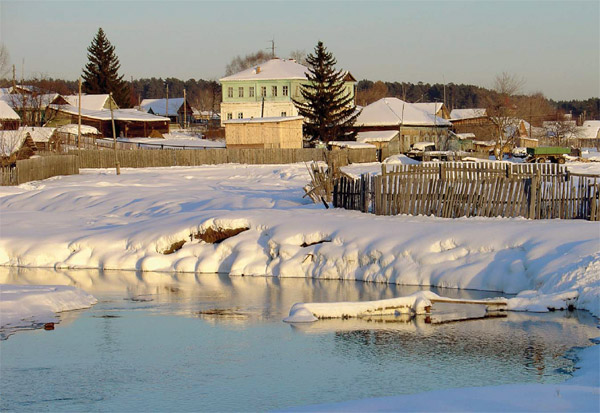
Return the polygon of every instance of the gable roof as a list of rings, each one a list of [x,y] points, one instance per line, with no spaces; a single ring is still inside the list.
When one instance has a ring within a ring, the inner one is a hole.
[[[461,120],[478,118],[487,116],[486,108],[470,108],[468,109],[453,109],[450,113],[450,120]]]
[[[402,125],[425,126],[451,126],[449,121],[440,117],[427,112],[412,104],[397,98],[383,98],[363,108],[355,123],[355,126],[398,126]]]
[[[144,99],[140,104],[140,110],[144,112],[148,112],[152,111],[153,114],[162,116],[166,116],[167,103],[167,99],[163,98],[164,99]],[[177,116],[178,111],[184,103],[184,98],[168,98],[168,116]]]
[[[438,102],[420,102],[418,103],[413,103],[414,106],[429,113],[436,114],[442,108],[443,104],[444,103]]]
[[[29,134],[25,131],[21,129],[16,130],[0,130],[0,156],[4,156],[7,157],[16,152],[19,151],[28,137],[31,139]]]
[[[48,142],[56,129],[51,127],[33,127],[23,126],[18,129],[24,132],[29,133],[34,142]]]
[[[114,119],[120,121],[141,121],[145,122],[152,121],[169,121],[169,118],[154,115],[134,109],[115,109],[113,112]],[[107,120],[111,120],[111,111],[106,109],[100,110],[95,110],[81,109],[81,115],[88,118],[105,121]],[[51,109],[73,115],[78,115],[78,108],[70,105],[50,105]]]
[[[363,142],[361,143],[370,142],[389,142],[399,135],[399,130],[392,130],[388,131],[377,131],[357,132],[357,142]]]
[[[292,59],[281,59],[275,58],[256,66],[250,68],[229,76],[220,79],[220,81],[249,80],[266,80],[289,79],[305,79],[307,78],[305,73],[308,72],[308,68],[298,63]]]
[[[102,110],[107,104],[110,94],[82,94],[81,99],[81,105],[82,109],[95,110]],[[75,107],[79,107],[79,95],[68,95],[66,96],[62,96],[68,103],[70,105]],[[113,109],[118,109],[118,105],[114,104]]]
[[[3,120],[20,120],[20,118],[18,114],[11,108],[9,104],[2,100],[0,100],[0,119]]]

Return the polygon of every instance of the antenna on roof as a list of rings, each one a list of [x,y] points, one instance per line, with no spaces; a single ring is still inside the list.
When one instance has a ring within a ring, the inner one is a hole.
[[[275,45],[274,36],[272,39],[267,42],[270,42],[271,44],[271,57],[273,58],[277,57],[275,55]],[[268,48],[267,49],[268,51]]]

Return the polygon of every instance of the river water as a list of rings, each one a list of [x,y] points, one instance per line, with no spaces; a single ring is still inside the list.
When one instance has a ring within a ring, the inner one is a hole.
[[[0,343],[0,410],[17,411],[262,411],[295,406],[421,392],[435,389],[515,383],[555,383],[567,379],[573,367],[569,348],[589,345],[589,339],[598,335],[597,320],[585,312],[509,313],[507,317],[428,325],[420,319],[409,322],[384,322],[353,320],[324,320],[302,325],[291,325],[281,322],[295,302],[360,301],[390,298],[410,294],[423,288],[346,281],[241,277],[213,274],[169,274],[84,270],[0,269],[0,283],[62,284],[77,285],[100,299],[92,309],[63,313],[55,331],[34,330],[17,332]],[[435,292],[446,297],[476,299],[499,296],[498,293],[430,288]]]

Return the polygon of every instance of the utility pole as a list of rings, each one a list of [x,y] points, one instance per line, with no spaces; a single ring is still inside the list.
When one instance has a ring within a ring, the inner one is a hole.
[[[169,117],[169,104],[168,106],[169,98],[169,91],[168,82],[166,85],[166,112],[165,116],[168,117]]]
[[[116,175],[120,175],[120,164],[118,160],[117,151],[116,130],[115,128],[114,117],[112,101],[112,93],[111,91],[109,95],[110,101],[109,101],[111,116],[112,129],[113,135],[113,139],[114,155],[116,171]]]
[[[80,76],[78,83],[78,130],[77,145],[78,151],[80,151],[81,133],[81,88],[82,84]]]
[[[269,40],[269,41],[271,44],[271,57],[274,58],[275,58],[275,45],[274,36],[273,39]]]
[[[14,63],[13,66],[13,84],[13,93],[15,92],[16,88],[16,69]]]

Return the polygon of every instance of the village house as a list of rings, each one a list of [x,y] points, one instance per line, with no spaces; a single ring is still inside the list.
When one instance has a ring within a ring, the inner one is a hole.
[[[14,162],[17,160],[27,159],[36,153],[38,149],[29,132],[22,128],[15,130],[4,130],[0,131],[0,165],[3,166]]]
[[[28,133],[31,138],[35,144],[38,151],[50,151],[57,150],[60,145],[60,140],[55,132],[57,128],[47,127],[36,127],[24,126],[18,130]]]
[[[20,118],[18,114],[4,101],[0,100],[0,130],[15,130],[19,128],[20,124]]]
[[[244,149],[249,148],[303,148],[303,135],[302,131],[303,117],[299,116],[289,117],[278,117],[247,119],[232,119],[224,122],[225,128],[225,139],[227,148],[240,148]]]
[[[383,142],[387,139],[390,145],[397,145],[399,152],[408,152],[413,144],[419,142],[433,142],[441,150],[447,140],[451,124],[448,120],[424,111],[420,107],[396,98],[383,98],[363,108],[354,125],[359,133],[359,139],[366,143]],[[364,132],[389,132],[391,131],[398,132],[398,136],[387,133],[365,135]],[[394,139],[398,139],[396,144]]]
[[[162,117],[139,111],[135,109],[117,109],[112,111],[112,117],[114,117],[115,131],[117,137],[145,137],[152,136],[162,137],[162,134],[169,133],[169,118]],[[95,127],[104,137],[113,137],[111,117],[111,111],[105,109],[97,110],[81,109],[81,120],[82,124]],[[79,108],[69,105],[56,105],[49,106],[50,112],[48,126],[52,126],[56,127],[68,124],[77,124]]]
[[[139,109],[141,111],[155,115],[168,117],[172,123],[176,123],[182,126],[188,125],[194,121],[194,110],[185,98],[165,98],[163,99],[145,99],[141,101]]]
[[[444,103],[440,102],[420,102],[418,103],[413,103],[414,106],[428,113],[434,114],[439,117],[445,119],[450,119],[450,113]]]
[[[221,121],[223,126],[227,120],[272,117],[294,117],[298,115],[298,111],[291,99],[303,100],[300,90],[300,86],[307,83],[306,75],[308,68],[291,59],[282,59],[274,58],[262,64],[220,79],[222,86]],[[348,94],[354,98],[356,79],[347,71],[344,80]]]
[[[81,108],[83,109],[96,111],[105,109],[110,110],[112,104],[112,109],[120,109],[112,97],[108,94],[81,94]],[[54,105],[70,105],[78,108],[80,99],[79,95],[59,95],[50,103]]]
[[[8,93],[0,96],[0,100],[8,104],[21,118],[21,123],[31,125],[42,125],[46,120],[45,113],[48,106],[59,95],[56,93]]]

